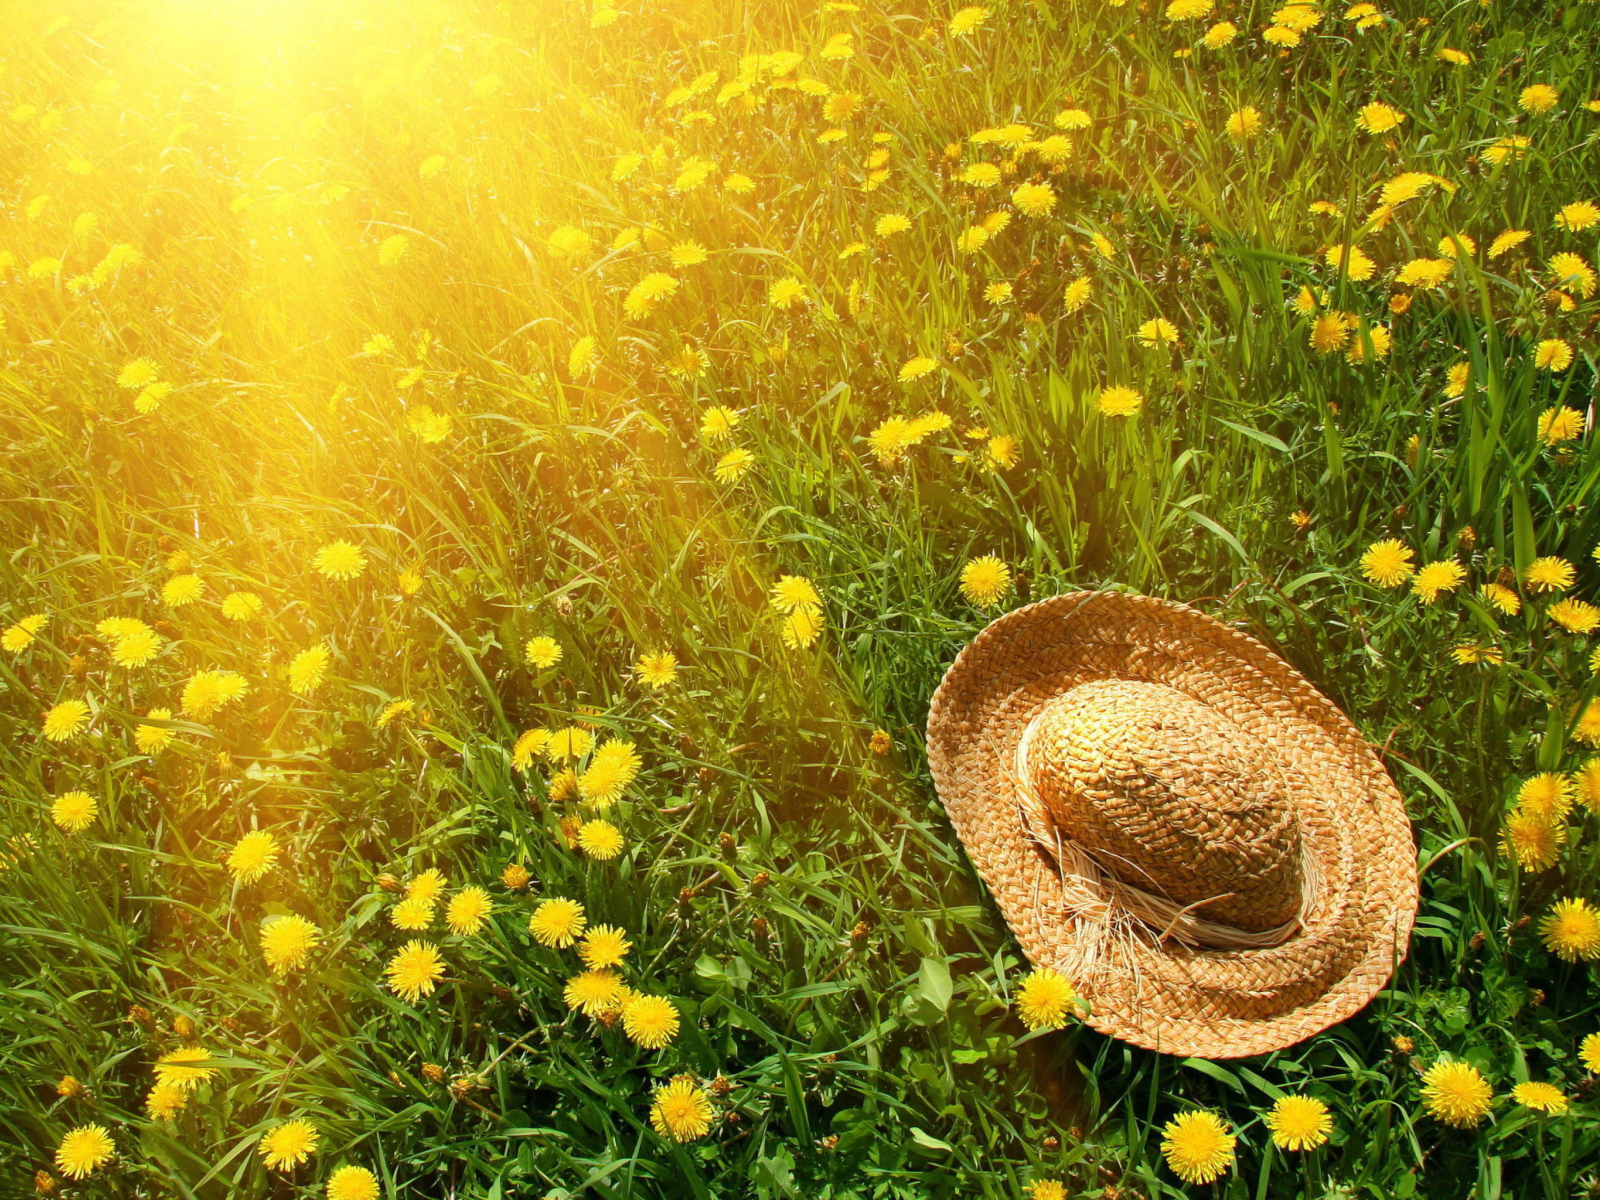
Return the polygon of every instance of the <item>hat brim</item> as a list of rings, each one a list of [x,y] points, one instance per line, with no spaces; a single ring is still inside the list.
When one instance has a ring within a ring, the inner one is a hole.
[[[1207,1059],[1264,1054],[1294,1044],[1356,1013],[1383,987],[1405,955],[1418,901],[1416,851],[1403,800],[1370,746],[1346,717],[1295,670],[1255,640],[1182,604],[1112,592],[1078,592],[1035,603],[994,620],[959,654],[932,697],[926,741],[935,786],[965,849],[1026,955],[1037,966],[1063,969],[1089,1001],[1088,1023],[1101,1032],[1161,1052]],[[1216,709],[1272,748],[1280,759],[1306,851],[1323,881],[1298,930],[1280,945],[1257,949],[1204,950],[1146,937],[1119,943],[1116,956],[1083,978],[1082,927],[1054,861],[1031,837],[1011,769],[1017,740],[1039,709],[1080,682],[1107,678],[1145,680],[1173,687]]]

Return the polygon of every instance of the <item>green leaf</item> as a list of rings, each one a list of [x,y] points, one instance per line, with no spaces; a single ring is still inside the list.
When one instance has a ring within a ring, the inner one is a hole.
[[[953,986],[947,962],[944,958],[923,957],[919,971],[919,990],[922,997],[941,1012],[946,1012],[953,993]]]

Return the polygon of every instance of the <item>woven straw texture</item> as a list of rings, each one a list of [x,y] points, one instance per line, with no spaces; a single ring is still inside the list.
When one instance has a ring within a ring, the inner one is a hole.
[[[1253,639],[1181,604],[1127,594],[1079,592],[1036,603],[993,621],[955,660],[932,699],[927,732],[932,777],[958,835],[1029,959],[1067,975],[1092,1005],[1087,1022],[1104,1033],[1165,1053],[1216,1059],[1259,1054],[1289,1046],[1355,1013],[1385,984],[1406,952],[1417,901],[1415,848],[1402,799],[1371,749],[1345,716],[1293,669]]]

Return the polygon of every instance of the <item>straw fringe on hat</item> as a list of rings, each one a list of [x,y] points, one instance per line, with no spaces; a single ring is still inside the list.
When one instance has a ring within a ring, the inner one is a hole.
[[[1212,1058],[1242,1057],[1287,1047],[1355,1013],[1384,985],[1405,953],[1418,899],[1415,850],[1403,802],[1387,773],[1355,727],[1296,671],[1249,637],[1181,604],[1127,594],[1079,592],[1036,603],[995,620],[957,657],[933,697],[926,735],[933,778],[957,833],[1029,959],[1067,975],[1092,1004],[1087,1023],[1107,1034],[1165,1053]]]

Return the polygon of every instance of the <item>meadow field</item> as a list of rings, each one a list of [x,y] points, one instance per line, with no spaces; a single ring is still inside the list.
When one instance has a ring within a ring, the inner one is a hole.
[[[7,0],[0,16],[0,1196],[524,1200],[579,1198],[1561,1198],[1600,1195],[1600,550],[1600,447],[1593,429],[1600,338],[1600,3],[1511,0],[1244,3],[1240,0],[500,0]],[[1271,645],[1337,703],[1378,747],[1414,820],[1423,892],[1409,959],[1359,1016],[1287,1051],[1233,1062],[1160,1057],[1017,998],[1031,970],[969,865],[929,781],[921,734],[931,693],[956,652],[1000,612],[1075,588],[1117,588],[1186,601]]]

